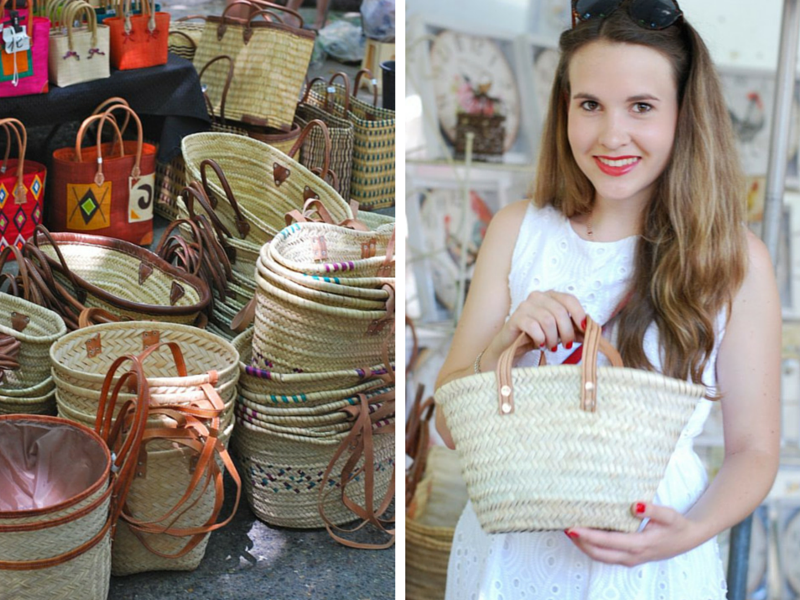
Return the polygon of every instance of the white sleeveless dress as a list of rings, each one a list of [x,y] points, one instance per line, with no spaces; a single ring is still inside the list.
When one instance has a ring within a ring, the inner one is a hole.
[[[726,585],[716,538],[684,554],[668,560],[643,564],[632,568],[593,561],[569,540],[563,531],[486,534],[481,528],[472,506],[468,503],[457,525],[449,563],[446,600],[725,600]],[[607,321],[622,298],[632,272],[637,236],[608,243],[586,241],[578,236],[567,219],[553,208],[537,209],[531,205],[527,210],[514,251],[509,279],[512,313],[532,291],[553,289],[575,295],[589,314],[601,324]],[[684,514],[696,502],[708,484],[706,471],[692,447],[693,439],[700,434],[711,407],[711,401],[701,400],[682,434],[656,495],[655,504],[669,506]],[[716,356],[724,330],[724,314],[717,319],[717,344],[704,375],[704,384],[714,387]],[[644,346],[649,359],[656,367],[660,365],[656,328],[653,324],[646,333]],[[556,353],[547,352],[548,364],[559,364],[571,353],[560,346]],[[523,357],[523,364],[532,365],[538,363],[538,351]]]

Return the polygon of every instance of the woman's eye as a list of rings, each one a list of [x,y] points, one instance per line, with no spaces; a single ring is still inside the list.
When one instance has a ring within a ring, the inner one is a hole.
[[[645,103],[640,102],[633,105],[634,112],[641,113],[646,113],[652,110],[652,105]]]
[[[585,110],[589,111],[593,111],[597,109],[599,105],[598,104],[597,102],[589,100],[585,100],[587,101],[582,102],[580,106]]]

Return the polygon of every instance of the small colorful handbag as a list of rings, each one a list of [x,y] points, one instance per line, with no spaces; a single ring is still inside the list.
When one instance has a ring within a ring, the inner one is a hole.
[[[117,16],[106,18],[103,22],[110,27],[111,63],[114,68],[124,70],[143,68],[166,64],[168,57],[170,14],[166,12],[157,12],[153,0],[143,2],[143,13],[133,14],[130,0],[120,1]]]
[[[12,118],[0,119],[0,125],[6,134],[6,144],[4,156],[0,169],[0,251],[11,244],[21,249],[26,239],[32,235],[35,226],[42,221],[42,205],[46,175],[46,168],[43,164],[25,159],[27,140],[26,130],[21,122]],[[15,138],[19,149],[18,159],[9,159],[12,143]]]
[[[0,97],[7,97],[47,93],[49,89],[48,70],[48,57],[50,22],[45,18],[33,16],[31,0],[26,0],[26,9],[4,11],[5,1],[0,2],[0,77]]]
[[[58,149],[53,155],[52,178],[52,203],[49,221],[51,230],[101,235],[124,240],[140,245],[149,245],[153,238],[152,228],[156,146],[143,142],[142,125],[136,113],[125,104],[116,104],[107,109],[104,113],[87,118],[82,124],[77,136],[75,147]],[[122,141],[122,135],[112,115],[112,111],[123,111],[130,114],[137,127],[137,139],[133,141]],[[96,145],[82,149],[83,137],[89,125],[98,121]],[[117,137],[117,141],[101,143],[102,129],[108,123]]]

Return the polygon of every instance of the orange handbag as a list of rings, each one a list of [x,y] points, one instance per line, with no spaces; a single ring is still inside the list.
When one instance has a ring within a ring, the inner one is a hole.
[[[127,106],[116,104],[101,114],[88,117],[82,124],[77,136],[75,147],[63,148],[55,151],[51,171],[52,198],[49,222],[50,230],[94,234],[120,239],[140,245],[149,245],[153,238],[152,229],[156,146],[143,142],[142,124],[135,112]],[[138,129],[138,138],[134,141],[124,141],[112,113],[119,110],[130,113]],[[83,138],[88,126],[98,120],[96,146],[82,148]],[[110,124],[117,141],[101,143],[102,129],[106,123]]]
[[[115,69],[124,70],[143,68],[166,64],[168,59],[168,47],[170,14],[166,12],[155,12],[155,0],[144,0],[142,14],[132,14],[131,0],[121,0],[118,6],[118,16],[108,18],[103,21],[110,29],[111,64]]]

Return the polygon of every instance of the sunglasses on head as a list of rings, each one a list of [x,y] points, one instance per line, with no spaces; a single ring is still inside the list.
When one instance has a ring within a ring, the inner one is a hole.
[[[627,4],[627,10],[632,19],[642,28],[654,30],[661,30],[671,26],[679,20],[683,14],[675,0],[630,0]],[[622,4],[625,0],[572,0],[572,27],[574,28],[577,22],[606,18]]]

